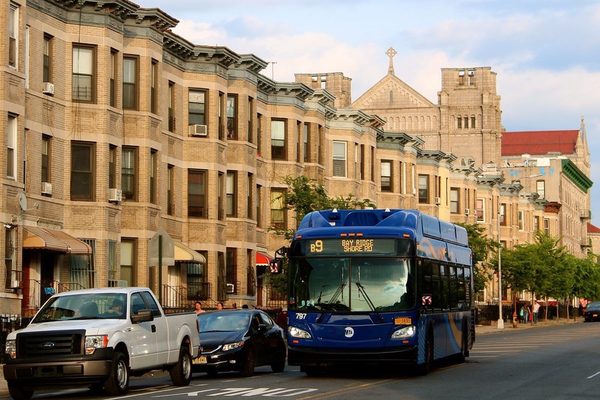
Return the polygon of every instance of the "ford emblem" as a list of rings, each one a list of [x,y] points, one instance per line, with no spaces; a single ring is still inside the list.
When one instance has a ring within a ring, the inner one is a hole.
[[[53,349],[51,348],[55,347],[55,343],[50,341],[49,342],[45,342],[42,346],[42,348],[47,349]]]

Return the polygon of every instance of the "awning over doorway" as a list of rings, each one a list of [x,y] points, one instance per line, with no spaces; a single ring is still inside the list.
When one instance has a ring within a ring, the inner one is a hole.
[[[84,242],[64,232],[55,230],[32,226],[24,226],[23,250],[24,249],[34,250],[33,249],[54,251],[58,252],[76,254],[91,254],[91,247]]]
[[[256,251],[256,266],[268,266],[270,262],[272,259],[271,257],[264,253]]]
[[[192,249],[180,242],[175,241],[173,242],[174,248],[174,261],[195,262],[203,264],[206,264],[206,259],[203,255]]]

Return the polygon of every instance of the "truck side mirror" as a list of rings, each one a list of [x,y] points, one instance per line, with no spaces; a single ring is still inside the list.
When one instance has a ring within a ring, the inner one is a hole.
[[[150,321],[153,321],[154,318],[151,310],[143,309],[134,314],[131,315],[131,322],[135,324],[138,323]]]

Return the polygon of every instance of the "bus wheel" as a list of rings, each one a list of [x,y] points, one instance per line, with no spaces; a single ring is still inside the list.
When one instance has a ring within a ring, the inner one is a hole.
[[[323,369],[317,366],[303,366],[301,369],[307,376],[312,377],[322,376],[323,374]]]
[[[468,358],[469,354],[469,333],[467,329],[467,325],[466,322],[463,322],[462,332],[461,339],[461,349],[460,353],[457,354],[456,359],[458,363],[464,363],[467,356]]]
[[[420,375],[427,375],[431,370],[434,358],[433,335],[430,329],[426,337],[425,346],[425,359],[424,363],[417,366],[417,373]]]

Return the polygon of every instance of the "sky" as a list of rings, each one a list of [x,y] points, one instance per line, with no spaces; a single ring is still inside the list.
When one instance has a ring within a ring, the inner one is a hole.
[[[262,73],[278,82],[294,82],[294,73],[341,72],[352,79],[352,101],[357,98],[386,75],[388,66],[387,48],[393,47],[397,52],[394,61],[395,75],[435,104],[441,85],[441,68],[489,66],[497,75],[497,92],[501,96],[502,124],[507,131],[580,129],[580,118],[584,118],[592,165],[592,223],[600,227],[600,28],[600,0],[269,0],[133,0],[143,8],[157,8],[180,21],[173,31],[194,44],[224,46],[239,54],[252,54],[270,63]]]

